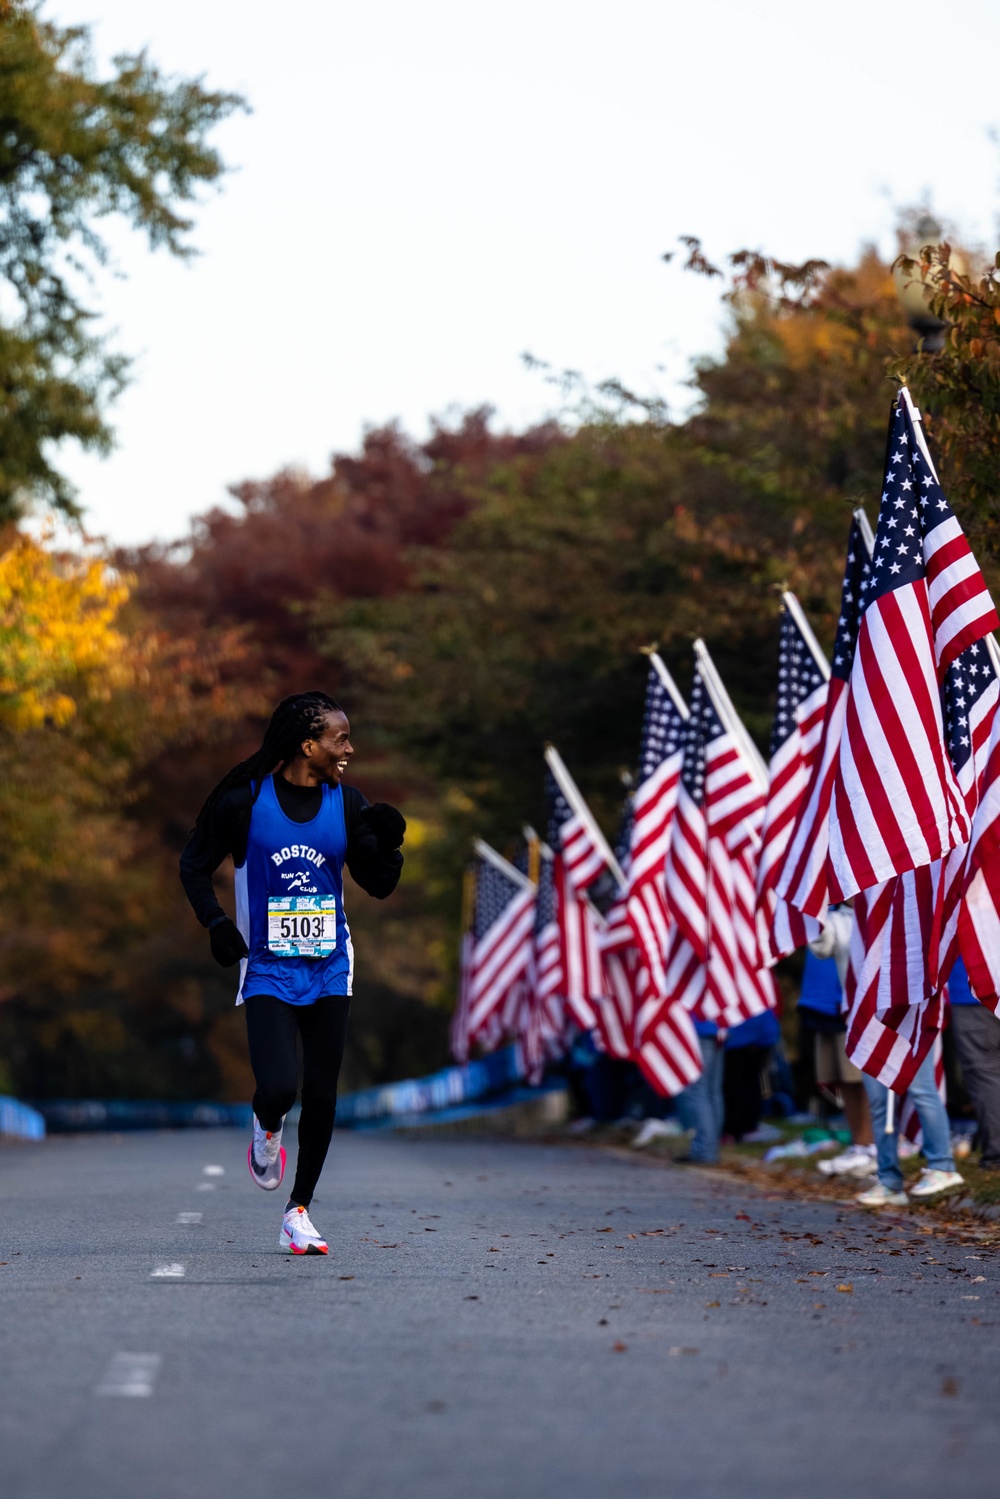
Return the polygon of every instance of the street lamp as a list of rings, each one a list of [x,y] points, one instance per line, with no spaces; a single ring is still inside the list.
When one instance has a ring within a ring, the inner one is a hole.
[[[943,349],[948,323],[930,313],[929,303],[940,275],[940,271],[933,272],[925,282],[917,272],[896,266],[893,271],[896,290],[910,327],[916,336],[916,351],[932,353]],[[917,223],[915,233],[906,243],[905,254],[919,261],[923,248],[941,244],[942,228],[930,213],[925,213]],[[965,268],[962,258],[952,251],[948,267],[961,274]]]

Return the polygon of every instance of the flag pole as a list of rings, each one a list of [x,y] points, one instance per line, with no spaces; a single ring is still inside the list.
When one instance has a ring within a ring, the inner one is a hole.
[[[831,673],[829,664],[794,593],[787,591],[781,594],[782,601],[808,646],[817,667],[825,681],[829,681]]]
[[[622,890],[627,889],[627,879],[613,852],[555,747],[550,744],[545,747],[544,758],[570,808],[587,827],[593,841]]]
[[[733,735],[746,760],[748,771],[766,793],[768,786],[768,771],[763,759],[741,720],[737,714],[704,642],[701,638],[694,640],[694,650],[697,663],[714,706],[723,724]]]
[[[655,650],[649,650],[648,654],[650,662],[660,681],[670,697],[678,713],[685,722],[689,717],[689,711],[667,667]]]
[[[853,512],[852,518],[857,523],[870,558],[874,549],[874,536],[866,512],[860,507]]]
[[[525,874],[519,870],[483,840],[476,838],[473,842],[473,849],[477,856],[491,865],[513,882],[527,889],[534,889],[534,882]]]

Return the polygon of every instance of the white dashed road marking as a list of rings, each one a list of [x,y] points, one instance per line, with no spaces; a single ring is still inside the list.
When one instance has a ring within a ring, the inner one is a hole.
[[[204,1192],[211,1191],[216,1189],[216,1182],[208,1181],[197,1183],[196,1190],[200,1192]]]
[[[176,1221],[178,1224],[189,1225],[200,1225],[203,1220],[203,1214],[199,1212],[186,1211],[178,1213]]]
[[[185,1265],[178,1263],[157,1265],[151,1272],[151,1278],[182,1278],[185,1274]]]
[[[225,1174],[225,1168],[220,1165],[210,1164],[203,1167],[203,1174],[207,1176],[218,1177]]]
[[[161,1354],[131,1354],[122,1352],[114,1355],[102,1381],[97,1387],[96,1394],[137,1397],[147,1397],[151,1395],[154,1382],[162,1361]]]

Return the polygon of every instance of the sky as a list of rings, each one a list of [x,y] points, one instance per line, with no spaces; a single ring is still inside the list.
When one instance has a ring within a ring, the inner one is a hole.
[[[849,260],[867,240],[892,253],[897,207],[928,202],[971,241],[995,245],[1000,195],[999,105],[948,57],[959,32],[963,56],[1000,54],[1000,6],[978,0],[845,1],[825,7],[771,0],[507,0],[503,7],[469,0],[238,0],[47,0],[43,13],[62,24],[92,23],[98,59],[145,47],[162,68],[244,93],[253,110],[221,125],[214,138],[233,170],[197,211],[196,260],[179,264],[116,225],[110,235],[119,275],[99,278],[93,298],[117,345],[135,358],[132,385],[111,411],[118,445],[106,460],[65,448],[61,462],[79,489],[88,531],[125,544],[184,536],[191,516],[227,501],[227,486],[290,466],[325,474],[332,454],[356,449],[366,428],[395,420],[419,438],[432,418],[489,403],[498,426],[529,424],[558,407],[559,393],[521,360],[524,352],[596,382],[611,376],[682,411],[690,358],[720,347],[719,287],[661,262],[680,234],[697,234],[713,258],[748,245],[787,259]]]

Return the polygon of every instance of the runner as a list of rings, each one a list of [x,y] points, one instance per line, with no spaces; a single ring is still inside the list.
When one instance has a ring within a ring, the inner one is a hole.
[[[284,1212],[279,1246],[295,1254],[327,1253],[329,1248],[310,1220],[308,1209],[329,1147],[335,1117],[337,1082],[345,1045],[353,975],[353,949],[343,907],[343,866],[366,892],[381,900],[395,889],[403,863],[404,817],[388,803],[369,804],[359,790],[341,783],[353,753],[347,717],[334,699],[318,691],[285,698],[275,709],[259,749],[223,777],[204,803],[180,863],[181,879],[196,916],[208,931],[213,956],[224,967],[241,964],[237,1003],[245,1006],[250,1057],[255,1079],[253,1136],[247,1154],[252,1177],[263,1190],[276,1190],[284,1175],[283,1121],[297,1093],[296,1036],[302,1038],[303,1080],[296,1174]],[[235,865],[236,923],[225,914],[215,894],[211,876],[229,854]]]

